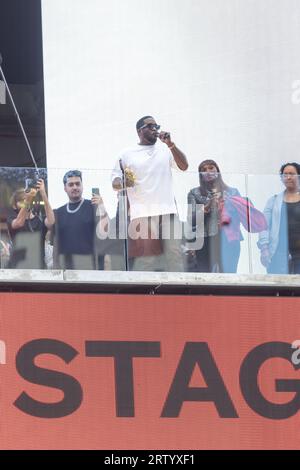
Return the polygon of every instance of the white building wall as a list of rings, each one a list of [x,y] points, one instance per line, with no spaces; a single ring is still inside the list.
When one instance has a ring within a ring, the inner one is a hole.
[[[281,190],[279,178],[250,177],[250,182],[229,173],[276,174],[284,161],[299,161],[300,83],[300,4],[298,0],[42,0],[47,154],[48,168],[91,168],[99,170],[85,173],[86,196],[90,196],[90,187],[99,186],[109,208],[113,214],[116,199],[110,188],[109,171],[100,173],[100,169],[110,169],[121,149],[137,141],[134,122],[145,114],[152,114],[165,130],[170,130],[176,143],[187,154],[190,164],[189,174],[175,176],[179,201],[184,202],[188,189],[198,184],[196,170],[199,162],[208,156],[214,158],[220,165],[225,181],[238,187],[243,194],[249,189],[251,198],[261,209],[270,195]],[[50,190],[54,207],[65,201],[60,171],[50,174]],[[244,242],[241,270],[246,271],[248,243]]]

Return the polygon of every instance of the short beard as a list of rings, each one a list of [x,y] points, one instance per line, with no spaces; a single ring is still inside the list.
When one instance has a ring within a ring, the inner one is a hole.
[[[69,197],[69,202],[73,203],[80,202],[82,198],[82,195],[75,197]]]
[[[156,143],[157,142],[157,138],[155,135],[152,140],[148,139],[149,143],[152,145]]]

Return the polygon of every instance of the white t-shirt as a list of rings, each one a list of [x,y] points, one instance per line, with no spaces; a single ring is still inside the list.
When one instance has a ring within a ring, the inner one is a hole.
[[[117,177],[122,178],[122,173],[120,167],[120,158],[121,160],[123,169],[130,168],[133,172],[136,178],[134,187],[127,189],[130,206],[130,216],[131,220],[142,217],[155,216],[160,215],[177,213],[177,209],[174,195],[171,168],[178,168],[172,154],[167,145],[158,140],[154,145],[136,145],[125,150],[120,154],[112,174],[112,181]]]

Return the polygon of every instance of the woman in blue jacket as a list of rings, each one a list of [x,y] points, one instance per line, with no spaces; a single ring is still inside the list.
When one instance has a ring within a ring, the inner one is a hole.
[[[292,163],[285,163],[280,170],[281,179],[286,189],[279,194],[272,197],[268,200],[264,212],[268,226],[267,230],[260,233],[258,245],[261,251],[261,262],[266,268],[268,273],[275,274],[300,274],[300,198],[299,185],[300,165],[294,162]]]

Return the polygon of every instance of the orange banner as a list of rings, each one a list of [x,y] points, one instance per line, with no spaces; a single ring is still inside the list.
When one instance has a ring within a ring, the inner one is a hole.
[[[265,298],[189,296],[100,295],[94,294],[34,294],[0,293],[0,403],[1,409],[0,448],[5,449],[220,449],[299,449],[300,367],[300,327],[299,312],[300,298]]]

